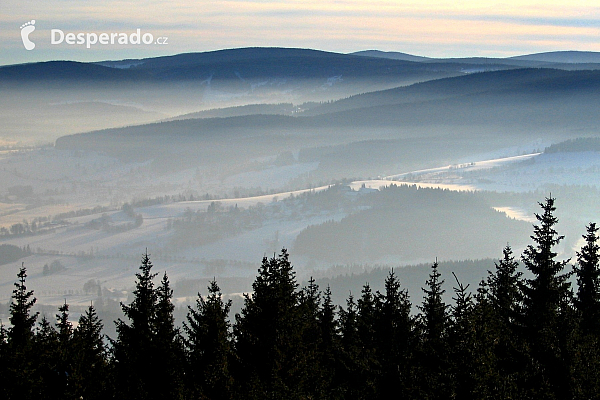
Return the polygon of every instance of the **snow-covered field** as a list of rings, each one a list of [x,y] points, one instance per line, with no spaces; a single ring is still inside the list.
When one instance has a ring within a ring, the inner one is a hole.
[[[170,219],[181,217],[187,211],[205,211],[213,200],[170,202],[134,209],[144,218],[141,226],[119,233],[89,228],[85,224],[102,217],[102,213],[64,219],[68,224],[45,234],[0,239],[1,243],[28,246],[36,253],[23,260],[29,271],[28,287],[34,289],[40,302],[46,304],[60,304],[67,295],[70,304],[86,304],[96,295],[83,293],[83,285],[91,279],[99,280],[105,288],[124,289],[131,287],[142,254],[146,249],[157,257],[153,260],[158,272],[167,270],[172,281],[217,276],[253,276],[262,257],[284,247],[290,248],[299,232],[309,225],[342,218],[346,215],[341,211],[316,215],[302,215],[292,218],[266,220],[260,227],[204,245],[183,249],[176,257],[162,252],[163,244],[169,241],[173,233],[166,228]],[[273,188],[283,186],[292,179],[316,168],[316,163],[277,167],[230,176],[222,182],[211,181],[209,177],[197,178],[198,171],[194,168],[154,179],[146,163],[123,163],[102,155],[63,152],[48,148],[15,154],[3,154],[0,158],[0,187],[32,185],[38,203],[52,198],[55,204],[29,204],[32,200],[4,193],[4,201],[0,203],[0,227],[7,227],[15,223],[101,205],[109,208],[104,214],[115,223],[125,223],[130,220],[120,208],[123,203],[132,199],[179,193],[189,190],[202,193],[204,185],[219,185],[230,188],[245,186],[251,188],[267,180]],[[359,195],[393,184],[467,191],[487,190],[500,191],[528,191],[550,183],[600,185],[600,153],[584,153],[543,154],[539,153],[467,162],[419,171],[408,171],[377,179],[352,182],[348,186]],[[328,189],[324,187],[284,192],[269,195],[217,200],[222,206],[243,208],[273,205],[288,197]],[[0,266],[0,302],[9,301],[20,262]],[[512,218],[533,222],[532,216],[519,207],[497,206],[497,210]],[[59,259],[66,269],[53,275],[43,276],[43,266]],[[209,260],[224,260],[222,267],[215,269]]]

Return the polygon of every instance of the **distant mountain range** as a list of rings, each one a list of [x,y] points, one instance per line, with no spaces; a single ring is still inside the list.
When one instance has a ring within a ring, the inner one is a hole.
[[[355,52],[349,54],[360,56],[382,58],[408,61],[419,62],[423,62],[432,60],[432,58],[420,56],[418,56],[400,52],[388,52],[377,50],[367,50]]]
[[[0,117],[5,123],[5,136],[34,136],[51,140],[66,134],[149,122],[153,120],[244,116],[254,114],[278,114],[308,117],[352,110],[366,110],[352,113],[346,121],[357,121],[362,115],[359,126],[374,122],[379,126],[390,126],[390,117],[393,121],[408,112],[406,121],[419,120],[421,112],[402,111],[382,115],[372,107],[409,105],[425,110],[418,102],[433,101],[430,110],[441,107],[440,115],[447,114],[452,107],[466,100],[463,96],[480,96],[482,103],[468,106],[477,110],[497,95],[524,96],[549,94],[540,101],[548,101],[552,96],[571,91],[578,97],[596,87],[597,79],[594,71],[600,70],[600,53],[580,52],[554,52],[507,58],[434,59],[401,53],[372,51],[344,54],[305,49],[275,48],[242,48],[199,53],[189,53],[170,56],[89,63],[54,61],[4,66],[0,68],[0,88],[4,95],[0,100]],[[309,124],[323,125],[328,117],[320,117]],[[450,108],[442,104],[450,100]]]
[[[468,58],[433,58],[413,55],[400,52],[387,52],[376,50],[367,50],[351,53],[350,54],[359,56],[409,61],[427,63],[463,63],[484,65],[497,64],[526,67],[548,67],[564,69],[599,69],[600,65],[589,65],[592,64],[600,64],[600,52],[568,51],[562,51],[548,52],[502,58],[466,57]]]
[[[571,51],[542,53],[505,58],[454,58],[444,59],[423,57],[397,52],[385,52],[373,50],[344,54],[305,49],[273,48],[241,48],[199,53],[190,53],[142,59],[132,59],[86,63],[67,61],[54,61],[4,66],[0,67],[0,84],[13,81],[24,82],[54,81],[71,82],[83,81],[116,82],[155,82],[200,81],[224,79],[243,82],[254,79],[327,79],[338,76],[344,79],[360,79],[394,81],[422,80],[457,75],[469,69],[490,70],[543,66],[561,69],[564,64],[587,64],[586,69],[600,69],[600,53]]]
[[[600,63],[600,52],[567,51],[557,51],[555,52],[548,52],[526,55],[510,57],[510,59],[517,60],[538,61],[552,63]]]
[[[368,58],[336,53],[299,49],[261,48],[245,48],[201,53],[192,53],[136,60],[108,61],[93,63],[84,63],[65,61],[56,61],[6,66],[0,68],[0,83],[13,80],[20,81],[56,80],[74,82],[80,81],[149,82],[157,83],[207,81],[213,84],[220,80],[231,80],[251,84],[250,80],[259,79],[299,79],[308,80],[313,79],[325,80],[338,76],[348,79],[360,79],[394,81],[418,80],[442,77],[459,74],[462,66],[450,63],[434,67],[406,61],[381,58]]]

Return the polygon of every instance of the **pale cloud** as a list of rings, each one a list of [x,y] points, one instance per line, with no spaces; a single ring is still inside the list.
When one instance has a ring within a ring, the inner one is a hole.
[[[366,1],[347,0],[333,1],[277,0],[269,1],[229,0],[215,1],[177,0],[170,2],[150,0],[136,1],[106,0],[2,0],[0,7],[0,50],[2,64],[43,59],[72,58],[80,60],[96,60],[119,57],[129,51],[137,57],[142,53],[148,56],[233,47],[264,46],[308,47],[343,52],[372,48],[410,52],[432,56],[450,56],[511,55],[519,53],[570,49],[600,51],[600,4],[596,1],[559,1],[555,0],[489,1],[474,0]],[[31,52],[23,51],[17,26],[30,19],[37,19],[38,35],[55,28],[72,31],[129,31],[138,28],[171,38],[166,48],[100,48],[91,50],[60,47],[54,48],[42,44]]]

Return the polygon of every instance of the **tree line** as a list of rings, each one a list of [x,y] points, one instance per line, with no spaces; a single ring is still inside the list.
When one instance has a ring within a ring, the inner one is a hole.
[[[210,283],[207,296],[198,296],[181,327],[175,326],[171,285],[165,273],[157,286],[148,253],[143,256],[131,304],[121,304],[125,317],[116,321],[117,338],[105,340],[101,333],[102,325],[92,304],[75,325],[69,321],[68,304],[60,306],[54,322],[31,311],[36,299],[26,287],[26,268],[20,269],[10,305],[10,326],[0,328],[0,389],[4,399],[386,399],[391,398],[420,399],[596,399],[600,393],[600,278],[598,228],[593,222],[586,227],[585,242],[571,271],[568,260],[559,260],[555,249],[563,238],[556,230],[554,198],[547,198],[541,205],[530,243],[518,261],[508,244],[501,257],[473,292],[454,276],[452,303],[444,302],[445,284],[435,261],[423,289],[423,299],[415,308],[393,269],[387,276],[383,292],[375,291],[366,283],[359,296],[350,295],[344,308],[333,304],[329,287],[321,290],[312,278],[305,287],[300,288],[286,250],[262,261],[251,294],[245,294],[243,308],[233,321],[228,318],[232,301],[225,301],[215,280]],[[571,289],[571,275],[576,278],[577,286]]]

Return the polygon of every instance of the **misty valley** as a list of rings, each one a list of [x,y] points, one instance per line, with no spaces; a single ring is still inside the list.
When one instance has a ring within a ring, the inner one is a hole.
[[[127,308],[120,304],[133,304],[140,260],[148,254],[161,278],[166,271],[172,285],[173,315],[178,326],[215,280],[230,320],[248,308],[265,263],[276,262],[285,248],[299,285],[331,289],[327,302],[341,306],[340,321],[347,322],[352,309],[347,296],[364,299],[365,283],[371,291],[384,293],[392,281],[408,291],[414,304],[420,304],[426,283],[435,291],[431,266],[435,263],[449,286],[438,298],[448,303],[477,298],[478,286],[510,248],[528,280],[532,276],[520,260],[532,243],[532,228],[544,199],[556,199],[557,232],[565,237],[554,244],[557,258],[574,264],[585,243],[586,225],[600,220],[600,57],[597,53],[558,52],[507,58],[465,58],[439,59],[373,51],[346,54],[286,48],[247,48],[142,59],[86,63],[58,61],[0,66],[0,318],[5,326],[9,322],[17,272],[22,264],[27,270],[27,288],[35,290],[35,310],[53,322],[57,309],[68,302],[72,321],[86,316],[92,301],[108,337],[116,338]],[[576,275],[566,278],[575,288]]]

